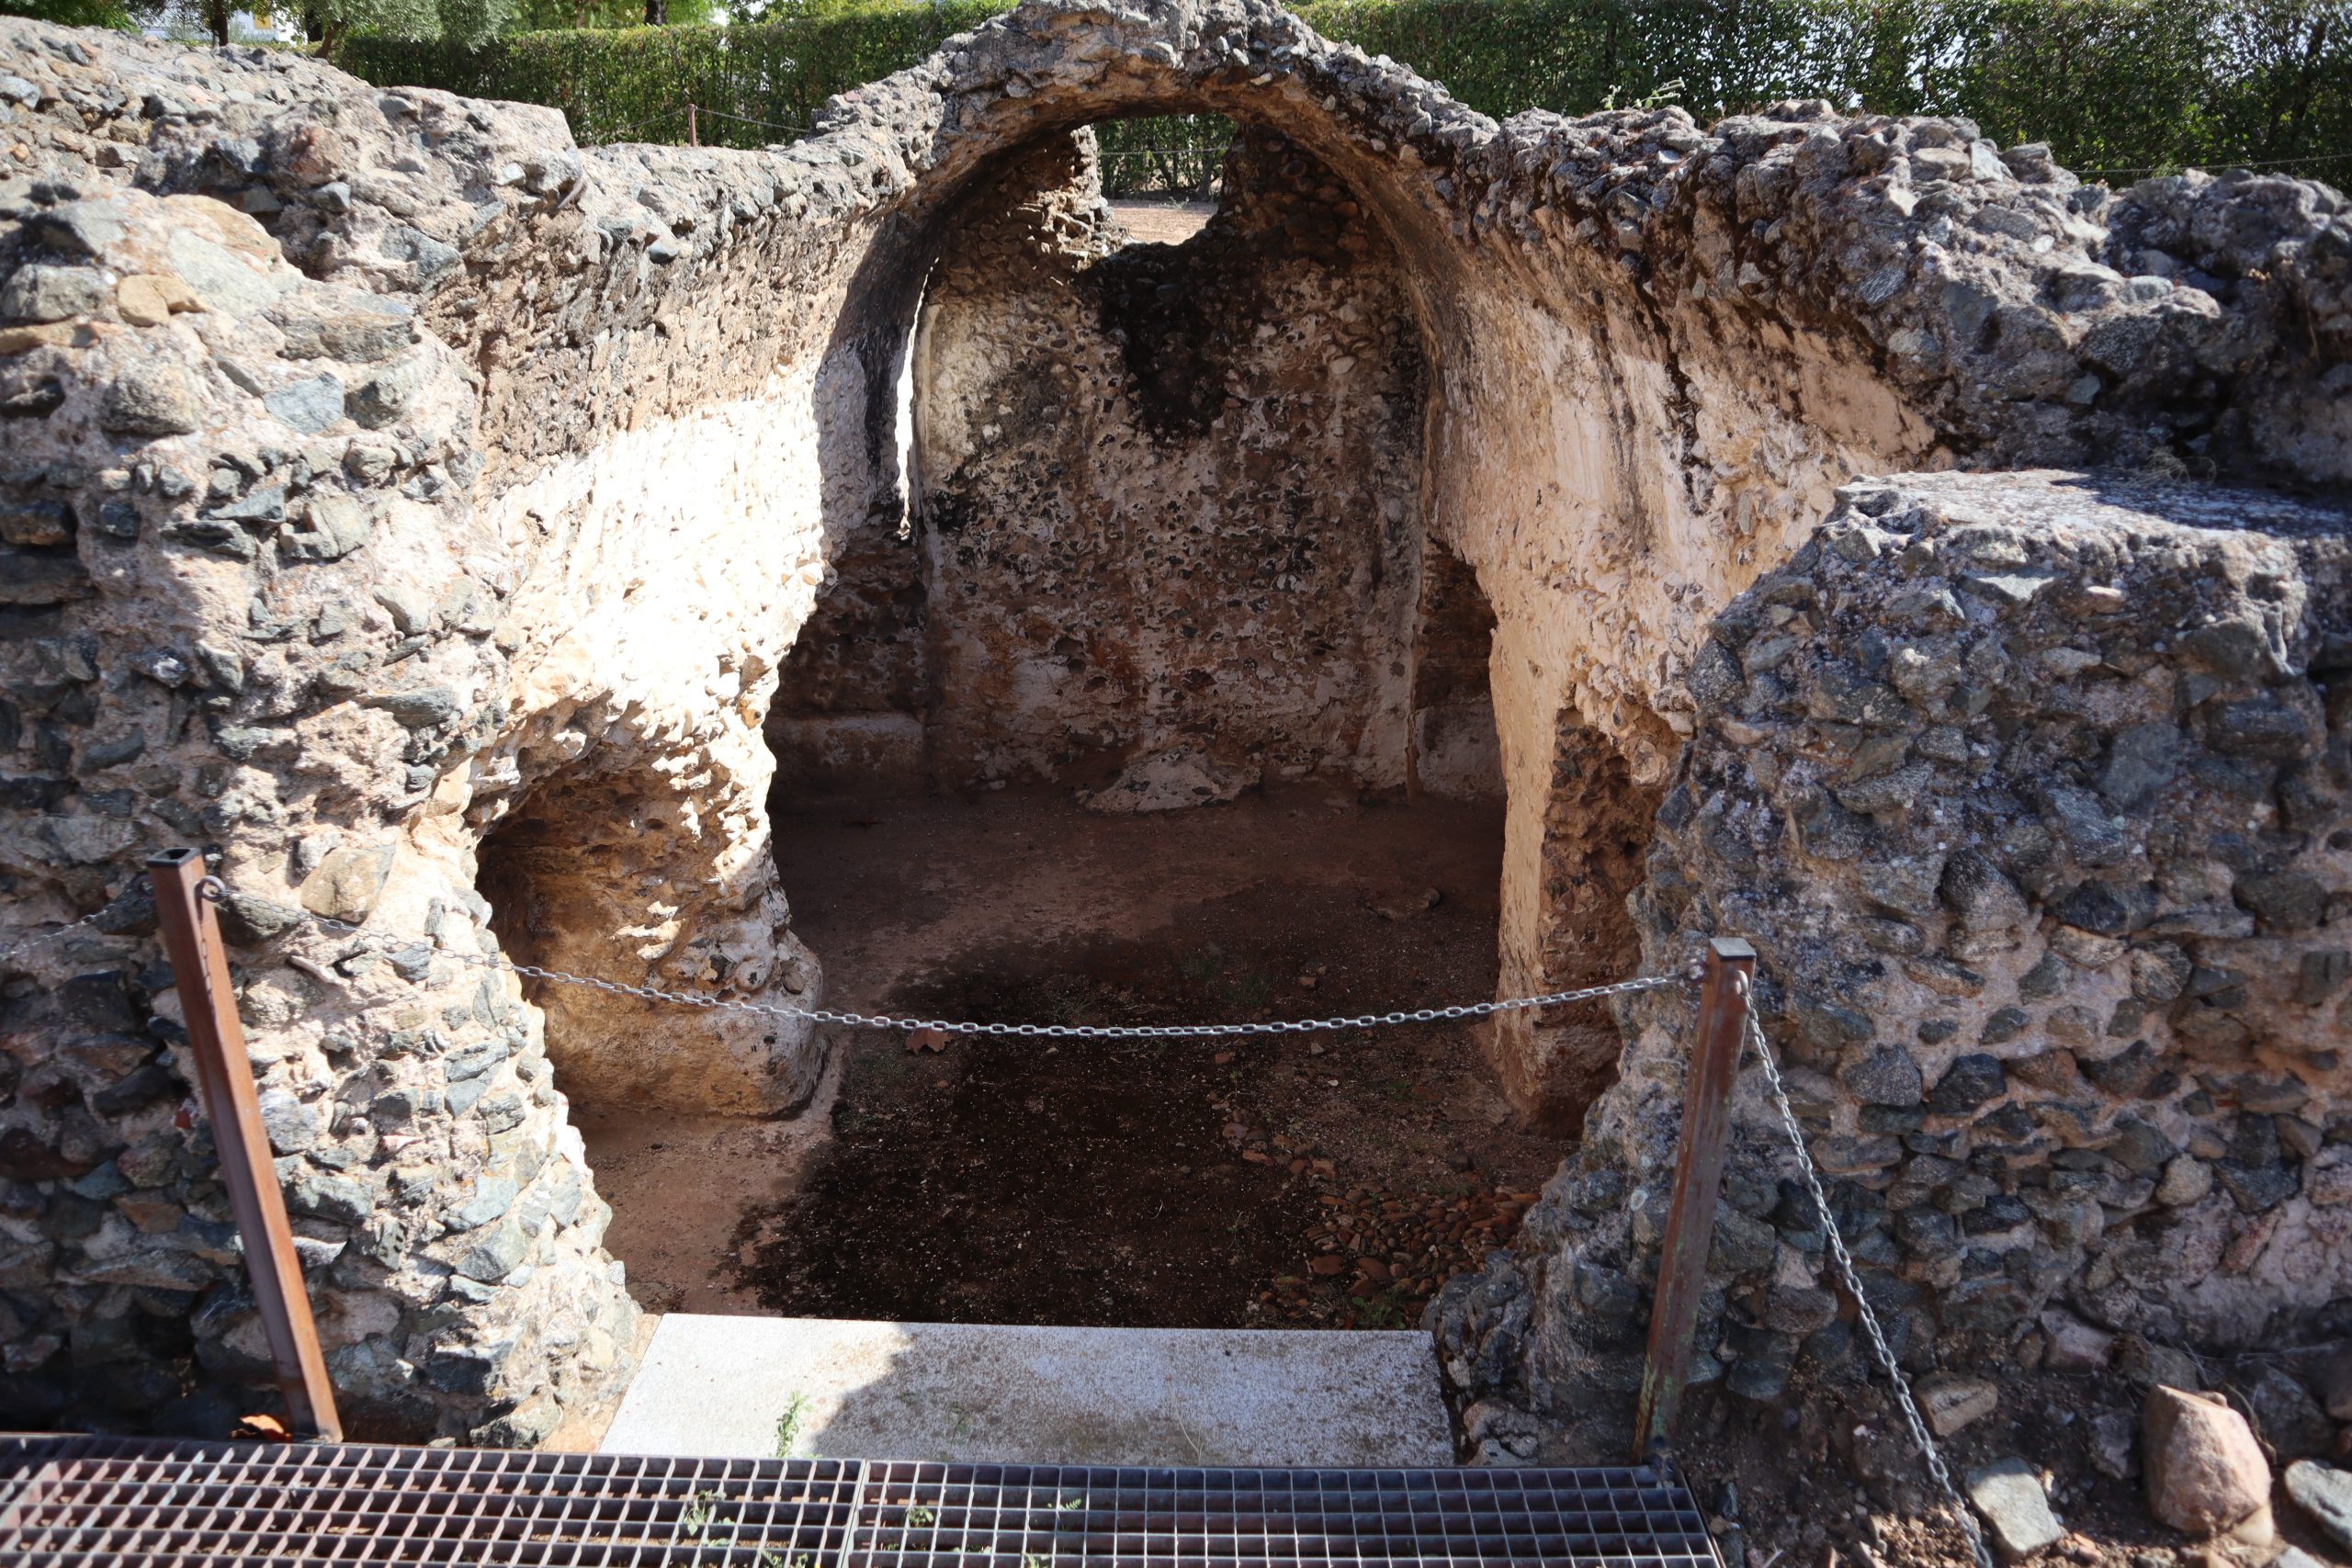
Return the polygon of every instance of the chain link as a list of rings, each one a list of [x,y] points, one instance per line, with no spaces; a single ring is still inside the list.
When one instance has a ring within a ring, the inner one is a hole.
[[[1146,1026],[1017,1024],[905,1017],[741,1000],[624,983],[514,962],[501,955],[471,954],[442,949],[447,955],[465,964],[650,1001],[715,1011],[738,1012],[868,1029],[901,1031],[933,1030],[952,1035],[1083,1040],[1164,1040],[1230,1036],[1269,1036],[1359,1029],[1468,1019],[1626,995],[1686,983],[1686,975],[1647,976],[1544,995],[1349,1017],[1189,1025]],[[323,927],[361,934],[361,926],[315,914],[311,920]]]
[[[814,128],[805,125],[772,121],[740,115],[707,105],[689,103],[686,107],[701,113],[745,124],[770,129],[780,129],[806,134],[813,132]]]
[[[109,905],[51,931],[25,937],[11,946],[2,961],[13,964],[52,943],[60,941],[75,931],[95,922],[108,912]]]
[[[12,945],[5,955],[0,955],[0,962],[14,963],[102,919],[116,908],[116,903],[111,901],[97,909],[52,931],[26,937]],[[209,902],[220,903],[226,896],[225,885],[218,876],[206,875],[198,886],[198,896]]]
[[[601,141],[585,143],[589,146],[607,146],[618,142],[637,131],[663,121],[670,117],[683,112],[683,105],[674,104],[656,110],[643,118],[621,126],[605,134]]]
[[[1975,1516],[1958,1491],[1939,1449],[1927,1427],[1862,1285],[1858,1268],[1832,1216],[1828,1201],[1753,1006],[1746,1012],[1745,1041],[1757,1053],[1807,1190],[1822,1223],[1826,1244],[1844,1283],[1856,1303],[1859,1318],[1870,1344],[1893,1389],[1911,1437],[1923,1456],[1927,1469],[1946,1499],[1967,1540],[1977,1568],[1996,1568]],[[1735,981],[1743,998],[1749,993],[1750,981],[1742,974]]]

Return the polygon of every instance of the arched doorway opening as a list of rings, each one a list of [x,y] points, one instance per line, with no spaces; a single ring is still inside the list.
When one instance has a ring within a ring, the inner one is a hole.
[[[964,205],[924,281],[899,389],[905,511],[876,510],[844,536],[817,613],[786,658],[767,731],[779,761],[772,818],[798,933],[825,958],[835,1004],[900,1014],[1116,1024],[1337,1014],[1481,999],[1496,990],[1504,780],[1488,682],[1495,620],[1476,577],[1428,518],[1429,352],[1403,265],[1380,221],[1324,164],[1280,132],[1244,127],[1224,165],[1217,209],[1176,243],[1141,238],[1102,196],[1090,135],[1049,137],[1013,156]],[[731,1240],[734,1281],[762,1309],[807,1315],[1166,1325],[1396,1326],[1508,1231],[1562,1152],[1556,1129],[1515,1117],[1476,1027],[1453,1024],[1267,1043],[1107,1044],[955,1042],[936,1056],[892,1035],[836,1032],[840,1088],[820,1108],[830,1138],[780,1201],[754,1211]]]
[[[1442,272],[1401,238],[1397,191],[1364,193],[1289,134],[1257,128],[1237,142],[1216,217],[1182,243],[1133,243],[1101,209],[1085,139],[1054,130],[943,180],[888,218],[895,243],[871,248],[833,335],[819,398],[828,578],[808,619],[795,621],[771,719],[778,855],[754,912],[782,947],[822,955],[829,1003],[927,1016],[1050,1017],[1085,1006],[1146,1021],[1375,1011],[1535,989],[1553,944],[1496,952],[1512,924],[1500,796],[1510,777],[1514,836],[1552,789],[1548,771],[1527,791],[1497,730],[1496,619],[1431,474],[1447,315]],[[1237,1322],[1311,1294],[1323,1321],[1404,1322],[1446,1274],[1502,1235],[1563,1152],[1575,1111],[1530,1120],[1510,1074],[1490,1069],[1502,1032],[1451,1029],[1441,1049],[1406,1040],[1394,1062],[1270,1059],[1286,1086],[1376,1093],[1356,1124],[1439,1187],[1343,1174],[1321,1134],[1238,1110],[1220,1086],[1165,1081],[1109,1123],[1079,1130],[1116,1151],[1173,1103],[1192,1110],[1191,1145],[1151,1168],[1153,1207],[1126,1216],[1128,1249],[1161,1234],[1165,1193],[1206,1168],[1291,1178],[1292,1213],[1260,1193],[1225,1216],[1274,1215],[1254,1251],[1233,1223],[1176,1261],[1252,1289],[1159,1321]],[[745,1122],[740,1107],[582,1107],[581,1122],[639,1300],[659,1308],[969,1315],[964,1305],[818,1299],[776,1245],[816,1233],[790,1222],[843,1121],[835,1076],[800,1119]],[[1063,821],[1002,824],[1023,862],[1073,868],[1082,833],[1119,874],[1237,861],[1248,877],[1097,879],[1125,900],[1078,905],[1058,947],[1012,863],[985,889],[967,872],[990,863],[905,803],[985,811],[1049,795]],[[920,1100],[950,1104],[967,1081],[880,1041],[833,1032],[784,1044],[798,1063],[884,1061]],[[1241,956],[1203,911],[1296,908],[1308,883],[1330,919],[1361,925],[1352,989],[1329,930],[1292,918]],[[842,1178],[813,1210],[836,1227],[867,1229],[885,1180]],[[950,948],[899,916],[951,903],[994,925]],[[1039,1174],[1016,1163],[978,1211],[1021,1217]],[[951,1129],[1005,1125],[1039,1097],[1001,1095],[945,1120]],[[1132,1293],[1096,1289],[1094,1309],[1044,1307],[1035,1313],[1154,1322]],[[1182,866],[1159,825],[1209,823]],[[1519,735],[1550,729],[1519,681]],[[1114,1203],[1080,1203],[1069,1253]],[[1417,942],[1452,928],[1455,945],[1425,957]],[[933,1201],[920,1172],[900,1209]],[[1422,1138],[1386,1136],[1428,1111]],[[942,1142],[910,1125],[900,1146]],[[1137,951],[1155,969],[1137,995]],[[797,906],[787,938],[779,885]]]

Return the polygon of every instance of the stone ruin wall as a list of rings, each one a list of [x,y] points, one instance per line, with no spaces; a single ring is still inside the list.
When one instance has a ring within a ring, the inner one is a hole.
[[[16,76],[0,96],[6,519],[5,909],[6,1098],[0,1119],[0,1384],[9,1420],[212,1424],[262,1364],[138,874],[145,852],[192,840],[220,846],[243,1011],[340,1388],[366,1428],[527,1443],[626,1373],[633,1318],[565,1106],[571,1093],[759,1110],[795,1104],[820,1066],[806,1034],[528,998],[469,961],[495,950],[628,980],[786,1001],[821,994],[766,854],[764,717],[785,654],[863,532],[907,514],[903,363],[924,283],[967,198],[1023,149],[1117,112],[1222,112],[1284,136],[1362,205],[1394,252],[1430,381],[1419,520],[1492,607],[1491,703],[1508,795],[1502,987],[1513,993],[1676,960],[1719,928],[1758,940],[1770,1021],[1921,1358],[2021,1354],[2038,1302],[2103,1311],[2126,1280],[2155,1332],[2235,1335],[2256,1306],[2306,1323],[2346,1284],[2330,1234],[2343,852],[2318,820],[2342,795],[2337,523],[2211,480],[2335,491],[2346,480],[2352,240],[2334,193],[2290,179],[2177,177],[2112,197],[1960,122],[1853,118],[1795,104],[1702,130],[1674,109],[1493,122],[1267,6],[1029,6],[828,107],[820,135],[769,152],[572,146],[551,112],[365,86],[311,62],[0,22]],[[1439,1309],[1449,1369],[1468,1393],[1565,1410],[1634,1331],[1670,1132],[1678,1001],[1631,1009],[1632,1042],[1522,1247]],[[1750,1102],[1718,1247],[1725,1382],[1767,1395],[1781,1364],[1834,1349],[1838,1320]],[[1561,1082],[1605,1083],[1619,1043],[1590,1018],[1498,1032],[1498,1066],[1531,1111]],[[2138,648],[2162,619],[2073,615],[2094,587],[2264,629],[2266,655]],[[1853,477],[1953,467],[2172,472],[2182,485],[2082,494],[2062,479]],[[2168,780],[2094,824],[2113,751]],[[2251,825],[2228,847],[2195,839],[2229,788]],[[2213,1271],[2151,1271],[2146,1256],[2219,1245]],[[1971,579],[2050,581],[2012,604]],[[1632,925],[1589,935],[1636,887]],[[1645,872],[1641,803],[1662,802]]]
[[[101,905],[108,912],[40,951],[11,950],[10,1285],[6,1356],[12,1419],[220,1425],[222,1385],[254,1382],[266,1368],[202,1127],[135,867],[148,849],[193,841],[220,847],[245,1016],[339,1390],[360,1431],[529,1443],[627,1374],[637,1314],[600,1240],[606,1217],[557,1089],[759,1111],[804,1098],[820,1063],[792,1029],[680,1031],[629,1010],[541,1010],[462,958],[497,950],[475,854],[486,829],[520,818],[519,868],[546,821],[570,814],[573,852],[499,916],[519,952],[635,980],[785,997],[816,991],[765,853],[763,712],[777,660],[821,577],[815,368],[793,336],[834,258],[786,224],[688,287],[663,287],[676,236],[636,194],[693,188],[692,174],[592,204],[582,158],[547,112],[371,91],[321,67],[262,55],[205,56],[11,23],[11,51],[42,84],[16,133],[45,141],[46,167],[8,187],[9,236],[13,279],[67,296],[11,300],[9,540],[45,566],[9,614],[9,691],[25,750],[9,851],[13,914],[40,929]],[[745,212],[851,200],[839,159],[694,191],[713,229]],[[533,324],[520,359],[574,389],[563,399],[510,373],[501,324]],[[384,941],[307,926],[310,913],[368,923]],[[778,310],[733,309],[771,288]]]
[[[1634,912],[1647,964],[1669,963],[1702,933],[1748,935],[1759,950],[1758,1008],[1846,1238],[1907,1370],[2036,1367],[2053,1325],[2076,1317],[2148,1347],[2279,1350],[2344,1332],[2352,1284],[2352,539],[2344,513],[2245,490],[2044,472],[1901,476],[1848,485],[1821,531],[1724,610],[1688,678],[1700,725],[1663,804]],[[1627,1012],[1632,1043],[1576,1154],[1529,1214],[1519,1251],[1457,1282],[1431,1309],[1455,1383],[1497,1431],[1518,1436],[1510,1407],[1583,1413],[1586,1446],[1623,1452],[1679,1137],[1688,999],[1640,998]],[[1758,1072],[1742,1074],[1694,1382],[1755,1403],[1778,1399],[1795,1375],[1836,1384],[1874,1377]]]

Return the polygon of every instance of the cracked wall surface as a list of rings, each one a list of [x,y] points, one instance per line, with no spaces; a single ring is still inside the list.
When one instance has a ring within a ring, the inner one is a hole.
[[[1792,103],[1702,129],[1673,108],[1492,121],[1267,4],[1030,5],[827,107],[816,136],[768,152],[573,146],[552,111],[365,85],[310,60],[0,22],[17,79],[0,106],[0,481],[7,1100],[0,1114],[0,1354],[8,1420],[213,1425],[257,1376],[253,1325],[138,874],[146,852],[194,840],[220,848],[243,1012],[339,1385],[365,1428],[528,1443],[627,1375],[632,1316],[565,1106],[571,1092],[759,1110],[795,1104],[819,1065],[804,1028],[574,1010],[467,962],[497,951],[639,983],[789,1005],[821,994],[766,852],[762,719],[820,592],[909,510],[908,357],[925,287],[981,193],[1028,151],[1119,113],[1216,112],[1288,141],[1378,230],[1427,368],[1418,515],[1434,548],[1467,564],[1493,616],[1488,692],[1507,798],[1502,988],[1578,978],[1639,838],[1639,811],[1591,832],[1576,791],[1662,803],[1633,923],[1652,964],[1721,929],[1767,944],[1775,1035],[1798,1055],[1860,1228],[1887,1217],[1874,1267],[1909,1295],[1915,1356],[2017,1354],[2034,1303],[2063,1295],[2090,1313],[2132,1280],[2157,1330],[2221,1335],[2346,1293],[2342,1247],[2262,1250],[2326,1231],[2338,1065],[2315,1045],[2342,942],[2340,515],[2278,493],[2340,493],[2352,445],[2352,240],[2336,194],[2306,181],[2188,174],[2110,193],[1955,120],[1895,120]],[[1495,1398],[1560,1403],[1639,1307],[1679,1003],[1637,1006],[1612,1089],[1594,1020],[1540,1021],[1492,1046],[1523,1108],[1574,1115],[1547,1063],[1569,1061],[1600,1098],[1524,1252],[1441,1303],[1453,1375]],[[1729,1207],[1718,1363],[1756,1392],[1845,1317],[1805,1266],[1806,1220],[1751,1185]],[[1968,577],[2077,581],[2158,608],[2053,661],[2055,592],[1985,599]],[[2165,722],[2184,737],[2173,773],[2090,832],[2108,754],[2165,756]],[[2260,634],[2235,666],[2142,633],[2192,612]],[[2172,491],[2086,500],[2042,467],[2172,477]],[[2166,1097],[2143,1108],[2091,1071],[2143,1043]],[[2250,823],[2237,847],[2174,841],[2232,789]],[[1884,1045],[1912,1057],[1919,1103],[1878,1082],[1846,1078]],[[1973,507],[2015,536],[1985,570],[1962,570]],[[2182,1224],[2220,1276],[2143,1269]],[[2169,1207],[2158,1195],[2186,1156],[2217,1186]],[[2155,928],[2223,900],[2253,927]],[[2176,678],[2168,694],[2118,671],[2138,647]],[[1752,1131],[1740,1146],[1758,1184],[1786,1174]],[[2216,524],[2210,486],[2268,487]],[[2109,1050],[2125,992],[2152,1021]],[[2324,995],[2290,1005],[2272,964]],[[1941,576],[1953,610],[1905,599]],[[861,613],[903,626],[893,593]]]

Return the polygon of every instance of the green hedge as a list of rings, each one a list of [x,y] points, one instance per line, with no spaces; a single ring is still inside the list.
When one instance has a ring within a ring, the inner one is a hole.
[[[697,129],[706,144],[751,147],[796,139],[828,97],[922,61],[954,33],[969,29],[1007,7],[992,0],[943,0],[939,5],[888,6],[735,28],[682,27],[548,30],[513,34],[483,48],[379,38],[352,39],[338,51],[337,63],[372,83],[438,87],[470,96],[544,104],[564,109],[576,139],[584,143],[628,139],[684,142],[687,136],[684,103],[707,107]]]
[[[1303,0],[1296,11],[1321,31],[1408,63],[1475,107],[1499,117],[1534,107],[1576,113],[1660,94],[1707,118],[1786,97],[1813,96],[1883,112],[1968,114],[2000,141],[2049,141],[2071,167],[2115,174],[2248,162],[2340,179],[2352,156],[2352,0]],[[793,137],[827,96],[920,61],[947,38],[1007,7],[999,0],[942,0],[942,4],[876,4],[748,26],[528,32],[476,51],[378,38],[350,41],[340,62],[364,78],[561,107],[581,141],[684,140],[684,102],[707,106],[699,129],[706,143],[749,146]],[[1137,156],[1221,135],[1208,116],[1104,127],[1109,175],[1119,187],[1181,186],[1201,174],[1198,156]]]

